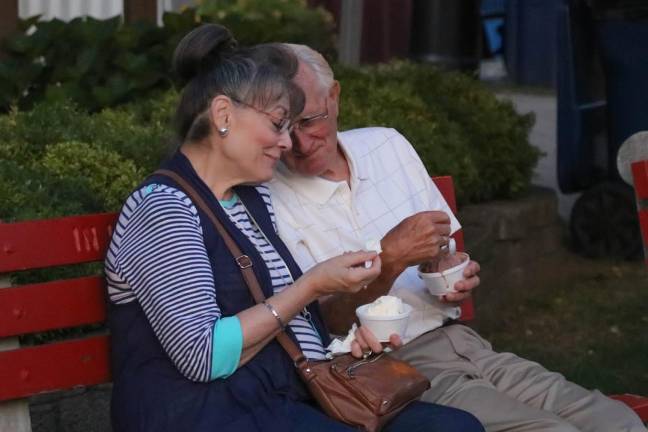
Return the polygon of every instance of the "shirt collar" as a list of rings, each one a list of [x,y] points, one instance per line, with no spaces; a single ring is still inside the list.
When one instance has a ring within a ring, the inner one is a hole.
[[[282,162],[279,162],[275,174],[278,180],[288,185],[297,193],[318,204],[324,204],[329,201],[337,190],[346,183],[343,181],[333,181],[325,179],[321,177],[310,177],[291,172]],[[362,166],[356,163],[353,152],[344,142],[340,133],[338,131],[338,143],[345,155],[349,164],[351,176],[351,188],[356,187],[359,182],[368,178],[366,171]]]
[[[354,179],[360,181],[367,180],[369,176],[367,164],[360,164],[357,162],[360,156],[349,144],[345,142],[344,135],[338,132],[338,144],[344,153],[349,164],[351,176],[352,186],[354,183]]]

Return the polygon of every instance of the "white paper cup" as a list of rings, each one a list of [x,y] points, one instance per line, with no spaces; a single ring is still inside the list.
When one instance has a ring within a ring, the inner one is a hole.
[[[459,252],[456,254],[461,256],[463,260],[460,264],[442,272],[435,272],[431,273],[421,272],[419,265],[418,275],[425,283],[429,293],[435,296],[441,296],[451,292],[455,292],[454,287],[455,283],[464,279],[463,272],[470,261],[469,255],[463,252]]]
[[[360,306],[356,310],[356,314],[360,321],[361,325],[367,327],[375,336],[381,342],[388,342],[391,334],[398,334],[402,339],[405,335],[408,322],[412,309],[410,305],[403,303],[403,312],[399,314],[391,316],[372,316],[367,314],[368,304]]]

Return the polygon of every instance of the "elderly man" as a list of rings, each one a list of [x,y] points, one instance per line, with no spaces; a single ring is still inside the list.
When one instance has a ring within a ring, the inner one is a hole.
[[[471,329],[454,321],[459,315],[457,302],[467,297],[478,284],[479,265],[472,261],[465,271],[466,280],[455,287],[459,292],[438,299],[430,296],[416,273],[416,265],[437,258],[449,235],[460,227],[411,145],[396,130],[384,128],[366,128],[337,133],[340,87],[326,61],[316,52],[306,46],[288,45],[301,61],[295,81],[305,91],[306,103],[301,117],[294,125],[292,150],[285,155],[271,186],[279,233],[301,267],[306,270],[316,263],[348,250],[362,249],[369,240],[375,239],[381,242],[382,275],[364,290],[356,295],[324,299],[323,305],[329,319],[339,323],[339,318],[353,318],[355,307],[388,293],[398,296],[414,307],[402,348],[395,355],[409,362],[429,377],[432,388],[422,396],[426,401],[449,405],[472,412],[489,431],[624,431],[643,432],[647,431],[633,412],[621,403],[567,381],[559,374],[548,371],[538,364],[510,354],[493,352],[490,344]],[[376,343],[374,338],[364,350]],[[347,330],[335,325],[338,332]]]

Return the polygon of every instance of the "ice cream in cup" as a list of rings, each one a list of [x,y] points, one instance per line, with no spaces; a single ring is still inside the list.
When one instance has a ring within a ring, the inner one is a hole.
[[[456,292],[454,288],[455,283],[461,280],[465,279],[463,273],[470,261],[469,255],[463,252],[458,252],[445,259],[439,262],[436,269],[431,269],[426,265],[420,265],[418,269],[418,276],[424,281],[429,293],[435,296],[442,296],[451,292]]]
[[[412,308],[409,304],[403,303],[400,298],[393,296],[381,296],[373,302],[361,306],[356,309],[356,314],[359,319],[361,325],[367,327],[375,336],[381,342],[389,342],[389,337],[393,334],[397,334],[402,338],[404,338]]]

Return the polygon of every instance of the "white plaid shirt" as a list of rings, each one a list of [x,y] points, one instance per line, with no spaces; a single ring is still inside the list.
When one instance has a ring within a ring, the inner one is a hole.
[[[270,183],[271,195],[276,214],[279,234],[304,272],[317,263],[345,252],[364,249],[368,240],[380,240],[392,228],[407,217],[424,210],[443,210],[450,216],[453,233],[460,228],[459,224],[410,143],[394,129],[382,128],[364,128],[338,133],[338,140],[350,164],[351,185],[344,181],[336,182],[317,177],[305,177],[291,173],[284,165],[279,165],[275,177]],[[429,294],[417,274],[416,267],[410,267],[398,277],[389,293],[400,297],[414,308],[407,330],[406,341],[438,327],[448,318],[457,318],[461,312],[458,308],[445,305]]]

